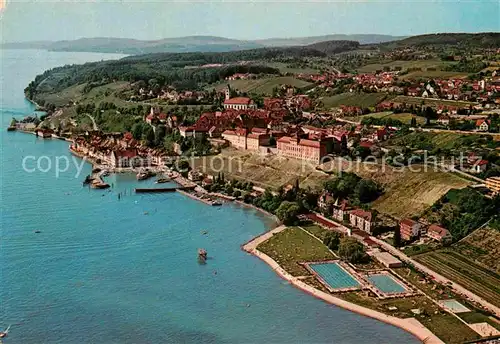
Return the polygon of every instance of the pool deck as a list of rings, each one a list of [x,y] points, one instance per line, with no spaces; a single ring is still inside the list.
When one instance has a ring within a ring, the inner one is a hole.
[[[358,279],[356,273],[351,268],[344,264],[339,260],[332,260],[328,261],[314,262],[309,262],[303,263],[303,266],[313,275],[332,293],[355,291],[360,290],[365,288],[363,281]],[[347,274],[351,276],[358,284],[357,286],[347,287],[335,288],[328,283],[320,274],[310,266],[316,264],[336,264]]]
[[[259,258],[268,264],[279,276],[288,281],[294,286],[302,290],[311,295],[321,299],[329,303],[356,313],[373,318],[386,323],[400,328],[410,333],[427,344],[445,344],[441,340],[417,320],[413,318],[402,319],[387,315],[380,312],[351,303],[319,290],[305,283],[298,278],[293,276],[280,267],[279,264],[270,257],[257,249],[257,246],[276,234],[286,229],[286,226],[279,226],[255,238],[242,246],[243,250]]]

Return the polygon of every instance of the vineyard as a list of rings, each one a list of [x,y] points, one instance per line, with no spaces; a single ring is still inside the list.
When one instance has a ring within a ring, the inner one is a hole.
[[[489,270],[478,265],[457,253],[449,251],[443,250],[425,254],[415,257],[416,260],[432,269],[438,273],[450,279],[496,306],[500,306],[500,276]]]

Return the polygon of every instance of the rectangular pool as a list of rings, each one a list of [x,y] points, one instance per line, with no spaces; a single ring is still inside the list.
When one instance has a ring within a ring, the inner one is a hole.
[[[392,275],[386,274],[374,274],[366,276],[367,280],[368,280],[379,290],[384,293],[404,293],[408,291],[404,286],[395,279]]]
[[[360,283],[347,271],[337,263],[313,263],[308,266],[320,277],[333,289],[356,288],[360,288]]]

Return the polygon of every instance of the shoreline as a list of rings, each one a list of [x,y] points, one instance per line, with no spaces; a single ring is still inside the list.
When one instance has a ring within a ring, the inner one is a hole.
[[[395,326],[411,334],[426,344],[443,344],[445,343],[423,325],[416,318],[408,318],[404,319],[393,317],[371,309],[349,302],[319,290],[305,283],[287,272],[273,259],[264,253],[258,250],[257,246],[270,238],[274,235],[282,231],[288,227],[281,225],[262,234],[254,238],[241,246],[242,250],[260,259],[270,266],[275,273],[295,287],[305,292],[310,295],[320,299],[328,303],[355,313],[378,320],[390,325]]]

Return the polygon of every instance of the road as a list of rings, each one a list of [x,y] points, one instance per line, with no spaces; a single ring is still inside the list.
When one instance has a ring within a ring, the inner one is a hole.
[[[89,114],[85,114],[92,120],[93,126],[93,130],[97,131],[98,130],[99,130],[95,120],[94,117]]]
[[[409,257],[405,254],[399,250],[387,243],[374,237],[369,237],[374,241],[386,250],[403,261],[404,261],[412,265],[419,270],[432,277],[437,281],[441,283],[449,285],[456,293],[463,295],[484,307],[497,316],[500,316],[500,308],[493,305],[479,296],[475,294],[456,283],[439,274]]]

